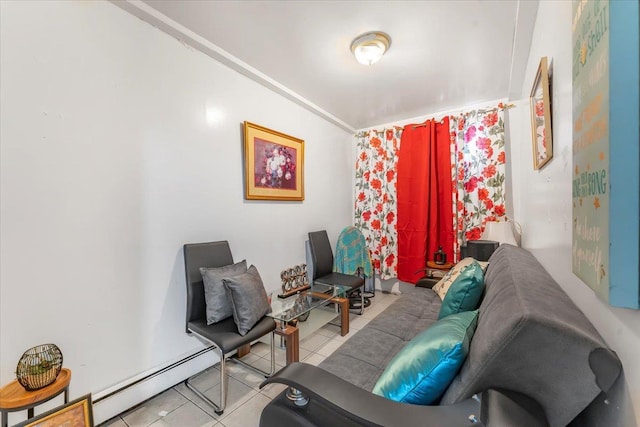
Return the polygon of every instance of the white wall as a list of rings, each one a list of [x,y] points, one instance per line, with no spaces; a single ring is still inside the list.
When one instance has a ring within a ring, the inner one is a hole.
[[[1,191],[0,383],[11,381],[19,357],[28,347],[54,341],[64,352],[64,365],[72,370],[71,396],[99,392],[155,367],[164,365],[203,347],[200,342],[184,333],[185,292],[182,247],[183,243],[229,239],[236,260],[245,258],[259,268],[268,291],[280,287],[279,271],[304,261],[304,241],[308,231],[326,228],[334,240],[342,227],[351,224],[352,135],[174,39],[108,2],[1,2]],[[242,128],[245,119],[305,140],[305,202],[243,201]]]
[[[528,99],[517,102],[518,107],[510,111],[510,139],[514,178],[513,187],[515,204],[514,209],[515,219],[523,225],[522,245],[532,251],[540,261],[593,323],[613,350],[617,352],[623,364],[629,393],[635,414],[630,414],[640,423],[640,326],[640,311],[611,307],[599,299],[591,289],[574,275],[571,270],[572,214],[571,180],[572,162],[572,62],[571,39],[572,3],[568,1],[542,1],[539,5],[535,30],[521,97],[528,98],[541,56],[547,56],[553,63],[553,132],[554,158],[540,171],[533,171]],[[613,405],[626,406],[620,402],[612,402]]]

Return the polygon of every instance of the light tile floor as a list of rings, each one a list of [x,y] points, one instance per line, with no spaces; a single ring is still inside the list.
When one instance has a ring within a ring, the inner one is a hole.
[[[138,406],[102,424],[102,427],[248,427],[258,426],[261,412],[268,403],[285,389],[284,385],[272,384],[260,390],[259,385],[264,378],[256,373],[233,362],[227,363],[228,381],[227,407],[222,415],[216,415],[212,408],[205,403],[181,383]],[[339,326],[327,325],[300,341],[300,360],[306,363],[317,365],[395,300],[398,296],[377,291],[370,305],[362,316],[350,313],[350,334],[341,338]],[[219,401],[219,370],[214,367],[203,372],[192,381],[207,396],[215,401]],[[261,343],[253,345],[250,353],[243,360],[268,371],[269,359],[269,345]],[[285,365],[285,351],[276,346],[276,364],[278,369]]]

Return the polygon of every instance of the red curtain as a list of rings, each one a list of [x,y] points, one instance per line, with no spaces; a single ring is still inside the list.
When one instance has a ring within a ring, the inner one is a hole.
[[[433,260],[433,254],[441,245],[447,256],[447,262],[454,259],[453,245],[454,241],[452,202],[452,189],[449,117],[439,122],[428,120],[425,124],[405,126],[401,138],[397,170],[398,278],[403,281],[414,283],[425,274],[416,274],[417,270],[424,268],[427,260]]]

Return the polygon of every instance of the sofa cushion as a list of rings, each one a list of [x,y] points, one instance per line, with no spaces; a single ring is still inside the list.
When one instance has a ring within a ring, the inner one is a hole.
[[[431,289],[419,288],[405,284],[401,284],[403,294],[397,297],[389,296],[397,299],[388,307],[367,324],[364,328],[357,332],[318,366],[367,391],[371,391],[385,368],[397,353],[415,336],[437,321],[441,300]]]
[[[246,273],[247,269],[246,259],[238,263],[216,268],[200,268],[200,272],[203,278],[206,308],[206,319],[208,325],[219,322],[232,316],[233,313],[231,303],[227,295],[222,279],[226,277],[231,277]]]
[[[438,321],[412,339],[393,359],[386,368],[378,380],[373,390],[374,393],[392,400],[405,403],[428,405],[437,401],[457,373],[468,354],[469,344],[476,326],[478,311],[468,311],[450,315]]]
[[[450,287],[463,270],[465,268],[475,261],[475,259],[471,257],[467,257],[454,265],[433,287],[433,289],[443,301]]]
[[[440,310],[438,319],[441,319],[449,315],[465,311],[475,310],[479,304],[484,288],[484,280],[482,268],[474,259],[473,261],[464,267],[449,288],[443,301]]]

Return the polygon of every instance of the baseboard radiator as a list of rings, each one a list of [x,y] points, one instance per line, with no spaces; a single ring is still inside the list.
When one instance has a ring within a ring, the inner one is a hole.
[[[132,408],[183,381],[193,375],[217,363],[218,356],[212,351],[216,346],[209,346],[168,365],[144,374],[140,377],[118,385],[99,393],[94,394],[93,399],[94,423],[98,425]]]

